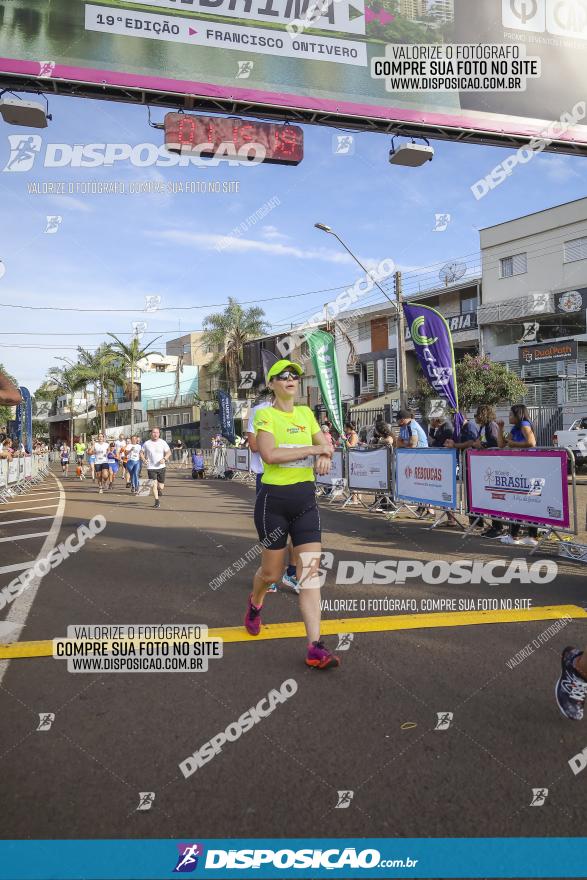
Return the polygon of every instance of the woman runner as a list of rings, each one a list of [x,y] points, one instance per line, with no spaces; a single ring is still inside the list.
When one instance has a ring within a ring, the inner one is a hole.
[[[108,487],[110,491],[113,486],[114,480],[119,468],[119,456],[114,442],[109,443],[109,450],[107,454],[107,459],[109,468],[108,481]]]
[[[254,424],[258,450],[265,465],[255,506],[255,525],[264,547],[261,564],[255,575],[245,618],[245,626],[250,635],[260,634],[263,601],[269,586],[281,578],[285,560],[285,550],[289,535],[292,542],[300,591],[300,607],[308,639],[306,664],[319,670],[339,666],[339,658],[329,651],[320,640],[320,599],[319,570],[321,555],[321,539],[320,518],[316,500],[314,467],[319,475],[326,475],[330,471],[332,452],[312,412],[307,406],[294,406],[302,367],[288,360],[279,360],[268,371],[267,382],[275,397],[272,406],[260,409],[255,415]]]
[[[68,477],[68,471],[70,455],[70,448],[66,442],[64,442],[60,450],[60,456],[62,471],[63,476]]]
[[[141,447],[138,435],[133,435],[130,441],[126,446],[126,454],[127,458],[126,465],[126,470],[129,476],[131,487],[131,495],[136,495],[139,488],[139,479],[140,461]]]

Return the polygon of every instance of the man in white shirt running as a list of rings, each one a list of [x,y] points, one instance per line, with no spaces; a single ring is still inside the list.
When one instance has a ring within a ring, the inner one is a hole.
[[[93,444],[90,450],[90,454],[95,455],[95,472],[99,488],[99,493],[102,494],[104,486],[107,486],[109,481],[109,465],[107,456],[109,449],[109,443],[105,441],[104,434],[100,432],[97,439]]]
[[[151,439],[145,442],[142,447],[141,458],[146,464],[148,477],[151,481],[155,500],[154,508],[160,508],[160,504],[159,497],[163,495],[165,479],[166,463],[171,456],[171,450],[166,441],[160,438],[160,429],[156,427],[151,430]]]

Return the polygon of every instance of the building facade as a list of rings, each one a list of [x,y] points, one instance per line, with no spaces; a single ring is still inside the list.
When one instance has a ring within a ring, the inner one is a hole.
[[[479,313],[483,350],[495,361],[504,362],[527,382],[528,390],[525,402],[530,405],[564,407],[569,414],[577,407],[584,409],[587,402],[586,364],[587,360],[587,197],[481,230],[483,295]]]
[[[400,4],[399,11],[401,16],[410,20],[421,20],[425,19],[428,11],[428,0],[400,0]]]
[[[208,400],[213,398],[215,390],[219,387],[217,378],[209,372],[208,368],[215,355],[219,353],[206,344],[204,331],[193,331],[166,342],[166,355],[181,358],[184,366],[198,367],[198,393],[201,400]]]
[[[370,306],[354,312],[347,318],[343,312],[336,326],[337,357],[341,376],[342,398],[349,405],[376,405],[379,398],[386,397],[382,404],[397,409],[399,405],[397,337],[397,320],[395,307],[390,304]],[[463,283],[437,288],[409,297],[409,302],[421,302],[436,309],[446,318],[452,333],[456,361],[466,353],[477,353],[479,346],[477,315],[481,285],[480,279],[470,279]],[[414,398],[419,370],[417,359],[408,329],[404,324],[408,398]]]
[[[430,0],[428,11],[429,16],[439,24],[445,24],[454,20],[454,0]]]

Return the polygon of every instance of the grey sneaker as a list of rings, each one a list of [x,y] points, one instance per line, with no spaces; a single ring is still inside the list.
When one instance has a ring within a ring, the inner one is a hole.
[[[556,700],[560,710],[567,719],[579,721],[583,719],[585,701],[587,697],[587,680],[581,677],[574,667],[574,662],[583,652],[576,648],[567,647],[563,650],[561,659],[562,669],[561,674],[556,684],[555,691]]]

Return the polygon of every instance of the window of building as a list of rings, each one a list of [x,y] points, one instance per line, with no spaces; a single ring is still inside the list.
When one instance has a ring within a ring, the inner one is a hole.
[[[386,385],[397,385],[396,357],[391,357],[389,358],[385,358],[384,367],[384,381]]]
[[[500,278],[508,278],[516,275],[525,274],[527,271],[527,254],[525,253],[514,255],[500,259]]]
[[[183,412],[182,415],[182,424],[186,424],[190,422],[191,418],[190,413],[188,412]]]
[[[160,373],[164,373],[166,370],[166,366],[163,364],[155,364],[155,371]]]
[[[186,343],[183,347],[183,353],[188,355],[191,354],[191,345],[190,343]]]
[[[363,341],[370,340],[371,336],[371,328],[370,321],[358,321],[358,337],[359,341]]]
[[[493,325],[491,331],[494,338],[494,344],[497,346],[504,346],[516,344],[521,340],[524,332],[524,328],[522,324],[503,324],[499,325]]]
[[[375,390],[375,363],[372,361],[361,364],[361,392],[367,392]]]
[[[461,314],[475,313],[477,309],[477,295],[475,294],[472,295],[467,293],[461,295]]]
[[[587,236],[564,242],[564,262],[572,262],[584,259],[587,259]]]

